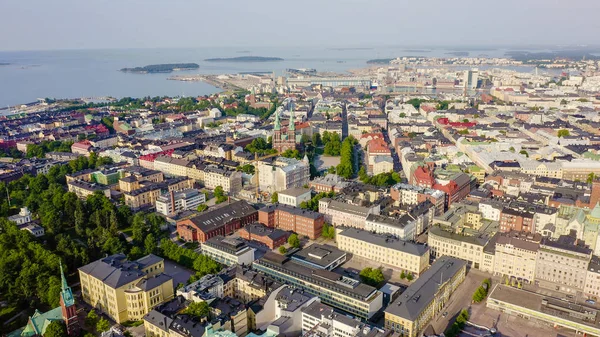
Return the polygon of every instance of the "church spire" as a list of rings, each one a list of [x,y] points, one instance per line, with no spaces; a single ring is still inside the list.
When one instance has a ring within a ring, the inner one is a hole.
[[[275,111],[275,119],[274,130],[281,130],[281,126],[280,122],[279,115],[278,111]]]
[[[70,306],[74,305],[74,299],[71,288],[68,285],[62,266],[62,262],[59,262],[60,266],[61,278],[61,299],[65,306]]]
[[[68,286],[63,270],[62,266],[62,262],[59,261],[61,277],[61,289],[63,293],[64,293]]]

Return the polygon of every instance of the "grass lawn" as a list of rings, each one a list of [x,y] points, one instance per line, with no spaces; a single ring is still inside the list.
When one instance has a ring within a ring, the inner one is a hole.
[[[132,321],[130,320],[122,323],[123,326],[126,327],[136,327],[140,326],[144,323],[143,320],[136,321]]]

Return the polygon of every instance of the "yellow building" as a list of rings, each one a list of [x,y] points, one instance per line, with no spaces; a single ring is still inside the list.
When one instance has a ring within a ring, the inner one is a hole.
[[[171,300],[174,296],[174,289],[172,277],[164,273],[164,259],[154,255],[148,255],[135,261],[128,261],[124,254],[117,254],[96,261],[79,268],[79,273],[83,300],[90,305],[100,310],[118,323],[130,320],[140,320],[153,308],[162,303]]]
[[[482,268],[483,260],[483,250],[490,238],[484,234],[480,234],[476,236],[471,236],[459,234],[447,231],[438,226],[434,226],[430,228],[428,235],[428,244],[431,249],[431,255],[437,258],[444,255],[459,258],[467,261],[473,268],[480,269]]]
[[[442,310],[452,294],[464,280],[466,275],[466,262],[459,259],[448,257],[443,257],[438,260],[412,284],[393,302],[384,310],[385,318],[385,328],[395,331],[406,337],[417,337],[423,331],[429,322],[436,314]]]
[[[369,231],[352,228],[346,228],[336,232],[336,239],[339,249],[376,262],[396,267],[412,274],[419,275],[422,271],[428,267],[430,254],[428,246],[407,241],[399,240],[390,235],[378,234]]]
[[[124,177],[119,182],[120,187],[123,192],[125,203],[128,207],[135,209],[150,205],[154,205],[159,196],[164,193],[174,191],[179,191],[193,187],[194,180],[186,177],[178,177],[170,179],[157,183],[143,183],[138,181],[131,177]]]

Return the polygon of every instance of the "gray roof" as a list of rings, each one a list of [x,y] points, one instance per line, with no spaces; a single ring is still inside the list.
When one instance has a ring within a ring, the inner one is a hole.
[[[311,191],[309,188],[288,188],[290,189],[283,190],[279,192],[278,191],[279,195],[287,195],[295,197],[297,197]]]
[[[117,288],[146,276],[142,269],[149,265],[151,261],[159,262],[164,259],[151,254],[136,261],[128,261],[124,254],[116,254],[99,260],[98,260],[79,268],[79,270],[100,280],[106,285],[112,288]],[[149,285],[152,285],[153,280]]]
[[[293,254],[291,258],[299,262],[307,264],[314,267],[325,269],[334,262],[346,256],[346,252],[340,250],[335,247],[327,245],[323,245],[315,243]]]
[[[292,260],[287,257],[269,251],[261,258],[253,263],[258,265],[262,265],[277,272],[272,274],[274,276],[281,273],[298,278],[306,282],[319,285],[320,286],[363,301],[368,299],[377,289],[373,287],[355,280],[351,280],[341,275],[327,270],[312,268],[304,264]],[[271,272],[265,272],[270,276]]]
[[[136,286],[141,289],[145,291],[148,291],[157,287],[172,279],[172,277],[163,273],[159,274],[151,277],[142,279]]]
[[[411,285],[393,302],[385,309],[385,312],[403,318],[413,321],[416,320],[423,310],[433,301],[440,286],[442,284],[450,280],[455,275],[460,272],[464,273],[467,262],[463,260],[450,257],[444,256],[439,259]]]
[[[400,240],[391,235],[379,234],[354,228],[347,228],[338,234],[338,236],[344,236],[369,243],[377,246],[384,247],[417,256],[424,256],[429,250],[428,246],[407,241]]]

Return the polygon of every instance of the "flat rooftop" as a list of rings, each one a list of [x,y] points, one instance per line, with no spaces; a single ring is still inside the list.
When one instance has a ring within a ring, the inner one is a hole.
[[[292,259],[321,269],[328,269],[326,268],[340,259],[345,258],[346,254],[347,253],[332,246],[327,245],[323,245],[315,243],[295,253],[291,257]]]

